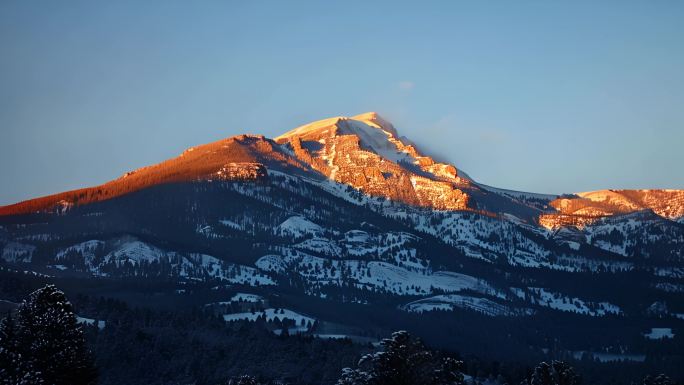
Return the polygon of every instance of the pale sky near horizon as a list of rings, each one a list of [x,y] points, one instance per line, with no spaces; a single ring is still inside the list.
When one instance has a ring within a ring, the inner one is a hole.
[[[0,205],[57,192],[102,183],[128,171],[178,155],[184,148],[243,133],[257,133],[272,137],[304,123],[332,116],[376,111],[395,124],[400,133],[418,143],[422,151],[448,161],[482,183],[516,190],[557,193],[613,188],[684,188],[684,2],[674,1],[486,1],[403,2],[167,1],[35,1],[5,0],[0,3],[0,181]]]

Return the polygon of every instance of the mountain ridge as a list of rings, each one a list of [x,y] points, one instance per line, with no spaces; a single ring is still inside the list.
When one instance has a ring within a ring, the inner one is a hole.
[[[540,194],[502,189],[477,183],[452,165],[438,162],[421,152],[408,140],[400,136],[395,127],[376,112],[368,112],[350,117],[340,116],[328,118],[302,125],[272,139],[259,135],[239,135],[188,148],[177,157],[131,171],[114,180],[98,185],[27,200],[0,207],[0,216],[13,215],[52,210],[63,211],[75,205],[87,204],[120,196],[159,184],[220,180],[255,180],[266,177],[268,169],[297,174],[305,174],[313,178],[326,178],[349,186],[366,194],[435,210],[480,210],[499,215],[506,214],[505,202],[489,204],[492,193],[502,199],[520,203],[532,209],[527,218],[550,230],[569,225],[583,225],[602,217],[625,214],[642,210],[650,210],[667,219],[681,221],[684,216],[684,190],[663,189],[643,190],[601,190],[564,195]]]
[[[494,346],[505,345],[510,351],[541,359],[552,359],[609,353],[621,359],[682,361],[680,351],[645,337],[652,328],[668,328],[679,345],[684,325],[684,223],[677,222],[680,190],[620,190],[556,196],[519,192],[479,184],[451,165],[441,164],[418,150],[373,113],[356,118],[335,118],[292,130],[274,140],[259,135],[242,135],[191,148],[176,158],[128,173],[102,188],[48,197],[40,214],[0,216],[0,268],[48,275],[98,295],[132,297],[139,302],[156,304],[161,293],[172,308],[181,302],[211,310],[226,322],[254,322],[278,306],[297,323],[287,329],[316,339],[334,333],[366,344],[391,329],[409,329],[448,348],[506,360]],[[265,320],[266,331],[282,332],[286,321]],[[233,303],[231,298],[241,293],[260,299],[250,304]],[[139,284],[155,295],[133,293]],[[313,324],[301,325],[299,315],[305,315]]]

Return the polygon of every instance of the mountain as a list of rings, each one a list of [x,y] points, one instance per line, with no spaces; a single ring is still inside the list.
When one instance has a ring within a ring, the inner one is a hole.
[[[606,216],[622,215],[640,211],[651,211],[664,218],[680,222],[684,221],[684,190],[601,190],[589,192],[578,193],[571,196],[559,198],[549,203],[557,212],[540,215],[540,225],[552,229],[568,225],[583,226]]]
[[[305,162],[331,180],[348,185],[369,195],[382,197],[412,205],[443,210],[460,210],[468,208],[468,195],[462,190],[469,185],[468,181],[459,178],[455,167],[435,162],[432,158],[420,154],[414,146],[401,139],[392,125],[381,118],[375,113],[367,113],[350,118],[338,117],[319,121],[295,129],[275,138],[276,142],[287,146],[297,158]]]
[[[70,191],[0,207],[0,215],[12,215],[39,211],[67,209],[72,206],[93,203],[113,198],[160,184],[218,180],[254,180],[266,176],[266,167],[277,170],[299,173],[309,169],[306,165],[286,153],[272,141],[262,136],[250,135],[241,135],[205,145],[189,148],[177,157],[155,165],[128,172],[119,178],[99,186]]]
[[[0,267],[53,276],[82,293],[110,296],[153,306],[200,306],[212,309],[228,322],[263,319],[275,333],[290,332],[318,336],[348,336],[358,342],[369,343],[395,329],[408,328],[436,346],[505,361],[513,355],[528,361],[551,358],[636,361],[633,365],[674,368],[684,354],[684,190],[609,190],[561,195],[518,192],[480,184],[452,165],[441,163],[422,152],[376,112],[349,117],[335,117],[304,125],[273,139],[254,135],[242,135],[191,148],[175,158],[128,173],[103,185],[61,193],[0,208]],[[669,330],[671,341],[651,340],[652,328]],[[296,324],[282,326],[284,318]]]

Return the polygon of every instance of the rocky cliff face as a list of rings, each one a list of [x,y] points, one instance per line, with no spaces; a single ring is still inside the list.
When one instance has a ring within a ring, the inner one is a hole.
[[[227,322],[260,318],[279,309],[278,331],[286,325],[283,314],[313,321],[313,328],[297,323],[289,333],[302,333],[313,338],[345,335],[367,344],[378,331],[411,327],[467,354],[499,345],[549,360],[579,352],[599,352],[620,358],[641,354],[647,362],[681,362],[681,351],[671,348],[680,340],[645,342],[644,332],[656,326],[684,331],[684,224],[681,219],[684,192],[669,190],[601,191],[562,196],[519,192],[479,184],[453,166],[434,161],[398,135],[393,126],[373,113],[354,117],[328,119],[297,128],[273,140],[261,136],[242,135],[188,149],[176,158],[134,171],[101,186],[63,193],[1,208],[1,214],[42,213],[35,215],[0,215],[0,275],[16,270],[30,277],[52,277],[101,296],[128,297],[141,288],[140,300],[175,308],[180,304],[214,310]],[[253,298],[249,303],[234,298]],[[264,320],[273,331],[273,321]]]
[[[680,190],[601,190],[597,191],[578,193],[572,196],[560,198],[550,202],[550,205],[557,211],[540,215],[539,222],[541,226],[551,229],[567,226],[583,227],[601,218],[632,213],[640,211],[649,210],[664,218],[680,222],[684,219],[684,191]]]
[[[335,117],[300,126],[272,140],[260,135],[241,135],[188,149],[176,158],[126,173],[122,177],[99,186],[71,191],[0,207],[0,216],[43,211],[62,212],[76,206],[102,201],[161,184],[207,181],[255,180],[267,178],[269,169],[291,175],[303,175],[314,180],[326,180],[348,186],[369,197],[382,198],[395,203],[436,210],[474,210],[492,216],[518,220],[550,230],[568,226],[582,228],[602,218],[649,210],[668,220],[684,223],[684,190],[604,190],[560,196],[516,192],[480,185],[458,171],[453,165],[441,163],[420,152],[389,123],[376,113],[371,112],[351,117]]]
[[[397,133],[393,126],[374,113],[367,113],[350,118],[338,117],[315,122],[295,129],[277,138],[277,142],[287,146],[297,158],[336,182],[347,184],[367,194],[413,205],[443,210],[460,210],[468,207],[468,195],[460,188],[468,185],[467,181],[459,178],[456,168],[450,165],[438,163],[431,158],[420,154],[413,145],[406,143],[397,137]]]

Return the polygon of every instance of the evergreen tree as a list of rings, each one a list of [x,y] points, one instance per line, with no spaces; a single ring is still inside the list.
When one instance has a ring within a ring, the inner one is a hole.
[[[643,385],[674,385],[674,382],[667,376],[663,374],[659,374],[659,375],[655,377],[649,376],[651,375],[647,376],[643,379]]]
[[[360,360],[358,369],[345,368],[337,385],[450,385],[463,384],[463,376],[460,371],[462,363],[449,358],[441,359],[427,349],[420,340],[412,337],[405,331],[394,332],[391,339],[382,340],[383,351],[366,355]]]
[[[0,385],[15,385],[19,384],[23,385],[44,384],[41,374],[34,369],[32,361],[22,356],[19,349],[20,344],[17,338],[17,327],[11,315],[0,321]]]
[[[96,371],[90,353],[86,348],[82,330],[78,324],[71,305],[62,292],[57,290],[54,285],[48,285],[30,294],[20,306],[17,315],[16,326],[9,317],[3,323],[0,345],[18,360],[16,368],[15,378],[27,379],[24,384],[39,384],[41,378],[46,384],[57,385],[87,385],[96,383]]]
[[[552,364],[553,371],[558,385],[578,385],[580,382],[580,378],[575,372],[573,367],[563,361],[553,361]]]
[[[260,384],[256,379],[255,377],[247,375],[244,375],[239,377],[231,379],[228,381],[228,385],[260,385]]]
[[[532,375],[530,383],[532,385],[556,385],[553,378],[551,365],[545,362],[541,362],[534,370],[534,372]]]
[[[531,377],[522,381],[520,385],[577,385],[581,383],[578,375],[576,375],[574,369],[566,363],[562,361],[554,361],[550,364],[542,362],[535,368]]]
[[[341,378],[338,380],[337,385],[366,385],[372,383],[372,378],[370,373],[358,369],[344,368],[342,372]]]

